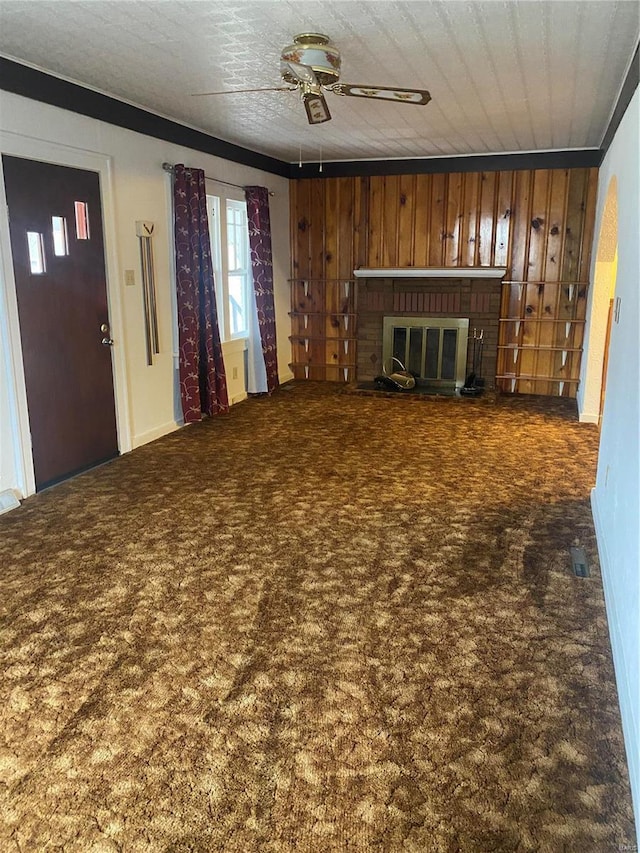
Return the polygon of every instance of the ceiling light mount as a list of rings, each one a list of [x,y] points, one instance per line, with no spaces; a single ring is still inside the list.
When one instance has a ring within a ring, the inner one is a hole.
[[[341,64],[341,58],[339,50],[331,44],[328,36],[317,33],[303,33],[294,37],[294,43],[284,48],[281,54],[281,72],[282,78],[286,83],[299,84],[299,77],[291,69],[291,64],[298,66],[305,66],[313,71],[319,85],[327,86],[337,82],[340,76]]]

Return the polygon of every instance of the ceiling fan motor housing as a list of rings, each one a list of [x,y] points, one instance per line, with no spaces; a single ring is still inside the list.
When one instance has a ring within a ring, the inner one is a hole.
[[[293,63],[310,67],[315,74],[319,84],[323,86],[328,86],[337,82],[340,76],[341,59],[339,50],[331,45],[327,36],[316,33],[303,33],[294,37],[294,44],[285,47],[281,53],[282,71],[282,78],[286,83],[296,84],[300,81],[286,68],[286,63]]]

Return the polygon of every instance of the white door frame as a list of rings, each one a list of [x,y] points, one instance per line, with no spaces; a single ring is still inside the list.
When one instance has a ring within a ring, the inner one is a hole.
[[[0,154],[14,156],[92,171],[99,173],[103,220],[105,265],[110,330],[115,342],[112,348],[112,360],[118,446],[121,454],[132,449],[132,434],[128,393],[124,327],[119,282],[113,183],[113,167],[112,158],[102,154],[6,131],[0,131]],[[10,380],[9,394],[11,413],[11,430],[17,467],[18,487],[24,497],[35,493],[36,489],[30,432],[15,280],[3,170],[0,161],[0,327],[3,333],[0,340],[0,369],[4,360]]]

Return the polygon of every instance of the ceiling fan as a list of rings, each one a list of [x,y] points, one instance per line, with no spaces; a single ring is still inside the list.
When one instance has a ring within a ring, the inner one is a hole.
[[[282,50],[280,58],[280,75],[287,87],[247,89],[200,93],[195,96],[203,96],[271,91],[299,91],[310,124],[320,124],[332,118],[324,96],[325,90],[343,96],[388,100],[398,103],[425,105],[432,99],[428,91],[416,89],[400,89],[392,87],[340,83],[341,56],[339,50],[331,44],[328,36],[317,33],[303,33],[294,37],[293,43]]]

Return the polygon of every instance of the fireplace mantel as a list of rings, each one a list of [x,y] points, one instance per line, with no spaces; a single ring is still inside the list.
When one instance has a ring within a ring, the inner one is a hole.
[[[362,268],[354,270],[354,277],[359,278],[452,278],[456,279],[465,278],[503,278],[506,273],[506,268],[498,267],[452,267],[440,268],[432,267],[424,268],[407,267],[403,268]]]

